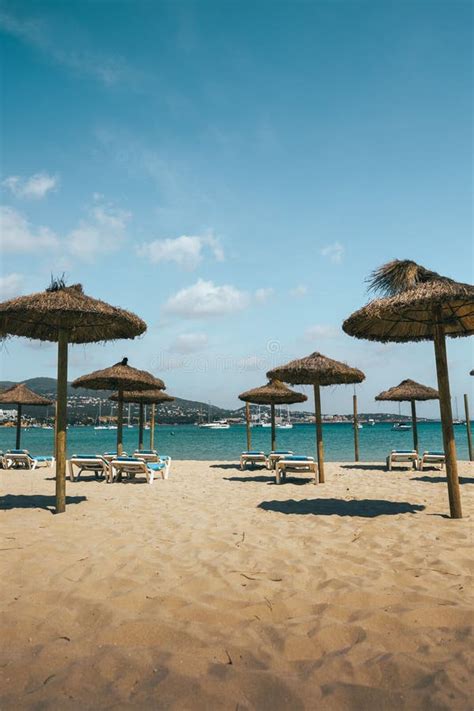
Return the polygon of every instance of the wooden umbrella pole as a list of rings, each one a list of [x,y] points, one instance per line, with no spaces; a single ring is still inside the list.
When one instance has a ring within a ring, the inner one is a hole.
[[[56,513],[61,513],[65,511],[66,505],[66,456],[67,434],[67,381],[68,359],[68,333],[66,329],[60,328],[58,336],[57,392],[56,437],[56,498],[55,507]]]
[[[434,313],[434,341],[439,397],[446,467],[450,513],[452,518],[462,518],[462,511],[457,466],[457,462],[451,406],[451,402],[447,361],[446,345],[444,329],[441,320],[441,309],[437,308]]]
[[[123,451],[123,390],[121,387],[118,391],[118,402],[117,425],[117,455],[122,457]]]
[[[20,449],[21,443],[21,427],[22,409],[22,405],[18,403],[17,408],[17,417],[16,438],[16,449]]]
[[[246,415],[246,429],[247,447],[247,451],[250,451],[251,447],[251,441],[250,420],[250,405],[247,401],[245,409]]]
[[[276,438],[275,417],[275,405],[271,403],[271,450],[274,451],[276,447]]]
[[[418,439],[417,424],[416,405],[415,400],[411,400],[412,427],[413,435],[413,442],[414,450],[418,453]]]
[[[325,483],[324,466],[324,454],[322,434],[321,404],[320,397],[320,386],[316,383],[314,386],[315,414],[316,426],[316,443],[318,466],[318,473],[319,483]],[[317,483],[317,479],[315,476],[315,483]]]
[[[353,417],[354,439],[354,461],[357,462],[359,461],[359,444],[358,421],[357,396],[355,393],[353,396]]]
[[[470,461],[473,461],[473,454],[472,437],[470,420],[469,409],[468,398],[467,394],[464,394],[464,400],[465,414],[467,435],[469,458]]]
[[[144,405],[140,402],[139,409],[139,434],[138,449],[141,451],[143,448],[143,444],[144,422]]]
[[[155,404],[152,404],[151,407],[150,428],[150,449],[153,450],[154,448],[154,440],[155,418]]]

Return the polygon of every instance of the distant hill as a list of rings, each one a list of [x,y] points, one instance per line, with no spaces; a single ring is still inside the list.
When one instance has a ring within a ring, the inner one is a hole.
[[[200,417],[203,421],[209,419],[222,419],[233,416],[236,412],[205,403],[180,398],[176,398],[174,402],[165,403],[157,408],[157,413],[161,422],[181,423],[190,422],[196,422]],[[110,403],[109,398],[114,391],[95,390],[81,388],[76,390],[69,382],[67,391],[68,399],[68,420],[84,422],[97,418],[100,402],[102,414],[106,415],[110,413]],[[31,390],[48,398],[55,400],[57,387],[55,378],[37,377],[23,381]],[[52,408],[38,407],[23,407],[24,415],[40,419],[53,415]],[[10,381],[0,381],[0,391],[5,390],[16,383]],[[14,406],[0,405],[0,409],[6,410],[14,408]],[[132,405],[132,416],[137,414],[139,408]]]

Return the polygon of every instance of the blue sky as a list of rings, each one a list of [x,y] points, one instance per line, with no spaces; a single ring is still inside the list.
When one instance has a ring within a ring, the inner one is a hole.
[[[408,376],[433,386],[436,382],[432,343],[384,346],[350,339],[339,329],[344,318],[368,300],[364,280],[373,268],[393,258],[410,258],[460,281],[472,282],[472,6],[470,2],[284,2],[179,2],[109,1],[27,2],[0,3],[2,41],[1,216],[2,259],[0,281],[1,299],[44,289],[52,274],[65,273],[69,283],[82,282],[87,293],[138,313],[149,325],[145,338],[70,350],[70,377],[108,365],[127,354],[132,364],[162,376],[172,394],[236,407],[238,392],[263,382],[267,368],[316,350],[362,368],[368,379],[358,389],[362,411],[386,409],[372,400],[375,394]],[[55,375],[56,347],[12,338],[2,352],[2,379]],[[469,338],[448,342],[453,395],[461,396],[470,386],[468,372],[474,366]],[[323,391],[323,409],[327,412],[349,411],[351,388],[333,388]],[[420,405],[420,414],[437,415],[437,404]]]

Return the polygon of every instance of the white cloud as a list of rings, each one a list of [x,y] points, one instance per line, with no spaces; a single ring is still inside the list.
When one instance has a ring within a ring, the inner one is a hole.
[[[169,298],[164,307],[164,312],[191,319],[212,316],[221,316],[242,310],[248,306],[250,300],[248,294],[237,289],[230,285],[216,286],[213,282],[200,279],[190,287],[182,289],[173,296]]]
[[[339,329],[333,326],[327,325],[313,325],[315,326],[308,327],[305,332],[305,340],[312,341],[320,339],[328,339],[337,337],[340,333]]]
[[[296,298],[305,296],[308,292],[308,287],[305,285],[302,284],[298,285],[289,291],[290,295],[291,296]]]
[[[208,336],[204,333],[185,333],[178,335],[170,347],[171,351],[183,354],[194,353],[204,349],[208,342]]]
[[[96,203],[89,212],[89,218],[81,221],[78,227],[71,231],[66,238],[67,249],[74,257],[91,262],[98,256],[111,253],[118,250],[125,240],[127,224],[131,217],[131,213],[115,207],[111,204],[97,203],[97,196]]]
[[[0,276],[0,300],[6,300],[18,296],[21,292],[24,279],[22,275],[16,273],[12,273],[4,276]]]
[[[27,252],[56,247],[59,243],[57,237],[49,228],[45,227],[34,228],[21,213],[10,207],[6,206],[0,206],[0,241],[1,249],[6,252]]]
[[[224,261],[224,254],[218,238],[211,234],[206,235],[183,235],[174,239],[170,238],[144,243],[138,247],[138,254],[154,263],[167,262],[173,262],[183,269],[191,271],[195,269],[202,260],[203,247],[208,247],[211,251],[217,261]]]
[[[11,176],[2,181],[2,186],[9,190],[16,198],[35,199],[41,199],[45,197],[48,192],[56,190],[59,184],[59,180],[58,176],[54,176],[45,172],[41,172],[33,175],[28,178],[22,178],[19,176]]]
[[[258,303],[265,303],[274,293],[274,289],[272,288],[260,288],[256,290],[255,294],[255,298]]]
[[[345,253],[345,249],[343,245],[336,241],[332,244],[328,245],[321,249],[321,255],[328,258],[331,262],[337,264],[341,263]]]

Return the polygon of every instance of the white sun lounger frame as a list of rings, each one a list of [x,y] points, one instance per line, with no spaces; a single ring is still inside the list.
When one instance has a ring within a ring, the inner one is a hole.
[[[272,452],[271,451],[267,457],[267,468],[270,470],[275,469],[276,464],[279,460],[283,459],[288,456],[293,456],[294,452],[289,450],[284,453]]]
[[[314,480],[317,481],[317,465],[313,457],[302,460],[280,459],[276,462],[275,469],[275,478],[276,484],[281,484],[282,478],[286,478],[287,470],[294,473],[299,472],[309,472],[314,473]]]
[[[247,465],[252,464],[250,465],[261,464],[267,467],[267,458],[264,452],[259,452],[251,453],[243,452],[240,456],[240,469],[243,470],[245,469]]]
[[[108,480],[110,467],[108,462],[100,455],[92,457],[71,457],[68,462],[69,478],[72,481],[77,481],[84,470],[85,471],[93,472],[97,475],[102,473],[104,477]],[[78,471],[73,471],[75,466]]]
[[[156,471],[148,466],[147,462],[143,460],[121,460],[115,459],[111,461],[108,482],[112,482],[116,480],[123,474],[127,474],[134,478],[138,474],[143,474],[149,484],[153,483],[155,477],[160,475],[163,480],[168,479],[171,462],[171,457],[164,457],[158,462],[164,464],[163,468]]]
[[[425,464],[439,464],[441,469],[445,466],[445,454],[433,454],[428,451],[425,451],[422,456],[419,463],[419,468],[422,472]]]
[[[45,459],[34,457],[27,452],[21,453],[6,452],[4,455],[5,469],[23,468],[29,470],[34,470],[41,467],[51,467],[55,462],[55,457],[49,457]]]
[[[415,449],[409,452],[403,452],[392,450],[386,459],[386,466],[388,471],[392,471],[392,463],[411,463],[415,471],[418,467],[419,457]]]

